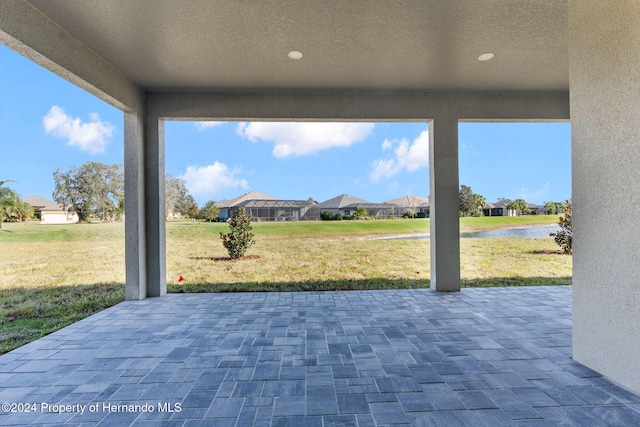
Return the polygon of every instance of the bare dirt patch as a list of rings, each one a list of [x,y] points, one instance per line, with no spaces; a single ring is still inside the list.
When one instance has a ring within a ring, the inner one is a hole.
[[[234,259],[230,257],[193,257],[190,259],[201,260],[209,260],[219,262],[237,262],[249,260],[253,260],[261,258],[259,255],[248,255],[240,258]]]
[[[555,250],[544,249],[540,250],[537,250],[531,251],[528,253],[536,254],[540,254],[547,255],[545,254],[562,255],[567,255],[561,250]]]

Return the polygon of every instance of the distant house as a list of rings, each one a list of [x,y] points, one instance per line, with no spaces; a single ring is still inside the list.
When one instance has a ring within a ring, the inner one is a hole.
[[[529,214],[532,215],[545,215],[546,213],[544,206],[536,205],[538,204],[528,203],[527,206],[529,210]]]
[[[512,202],[510,199],[500,199],[494,203],[486,203],[483,209],[483,216],[516,216],[517,212],[515,210],[507,208],[507,205]]]
[[[309,209],[308,219],[319,219],[322,212],[328,211],[334,214],[340,214],[344,216],[350,216],[354,214],[358,208],[365,208],[367,212],[366,215],[369,216],[382,218],[387,217],[394,216],[398,206],[378,203],[373,203],[347,194],[343,194],[317,204]]]
[[[519,212],[513,209],[508,209],[507,205],[512,202],[510,199],[500,199],[495,203],[486,203],[483,209],[483,216],[517,216]],[[545,213],[544,207],[534,204],[528,203],[527,206],[529,210],[528,215],[544,215]]]
[[[22,200],[32,206],[34,210],[34,216],[44,224],[69,224],[78,222],[78,215],[74,212],[70,212],[55,202],[38,196],[30,196]]]
[[[403,216],[407,212],[411,212],[415,214],[424,214],[419,216],[429,217],[429,208],[430,204],[429,199],[421,196],[414,196],[408,195],[403,197],[386,201],[385,204],[394,205],[400,208],[394,216]]]
[[[235,198],[230,200],[222,200],[216,204],[220,210],[218,217],[222,220],[227,220],[232,216],[234,211],[240,207],[244,207],[247,215],[251,214],[254,221],[297,221],[302,219],[307,215],[308,209],[316,203],[313,199],[303,200],[287,200],[277,199],[271,196],[255,191],[251,191]]]

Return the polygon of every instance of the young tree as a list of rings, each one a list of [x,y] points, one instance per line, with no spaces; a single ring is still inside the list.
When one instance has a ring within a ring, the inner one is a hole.
[[[58,168],[54,174],[55,189],[53,195],[54,200],[68,210],[76,212],[80,222],[86,222],[90,216],[94,215],[103,220],[114,219],[118,208],[124,202],[124,179],[123,166],[118,164],[108,165],[96,162],[87,162],[79,167],[72,166],[68,172],[62,172]]]
[[[570,199],[565,201],[564,206],[564,215],[560,217],[558,224],[560,226],[560,230],[555,233],[550,233],[550,236],[554,237],[555,242],[557,243],[565,254],[572,254],[572,201]]]
[[[199,220],[200,216],[200,211],[197,205],[194,205],[190,207],[189,212],[189,217],[193,220]]]
[[[230,220],[229,221],[230,232],[226,234],[220,233],[220,237],[231,258],[236,259],[243,257],[245,253],[254,243],[251,222],[252,215],[245,216],[245,207],[240,207],[234,211]]]
[[[210,222],[214,221],[218,216],[220,210],[217,206],[215,200],[207,201],[200,211],[200,217]]]

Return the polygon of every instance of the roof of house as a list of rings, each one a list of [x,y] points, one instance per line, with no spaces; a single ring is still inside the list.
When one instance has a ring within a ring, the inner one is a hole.
[[[498,201],[494,203],[494,205],[496,208],[505,207],[510,203],[513,201],[510,199],[499,199]]]
[[[314,208],[327,209],[338,209],[346,207],[351,205],[366,204],[371,204],[371,202],[346,194],[342,194],[331,199],[325,201],[314,206]]]
[[[217,203],[218,208],[224,208],[233,207],[241,204],[249,200],[278,200],[271,196],[255,191],[251,191],[249,192],[237,197],[230,200],[224,200]]]
[[[31,205],[35,209],[49,211],[64,211],[65,209],[60,205],[53,201],[43,198],[39,196],[30,196],[23,199],[22,200],[27,203]]]
[[[267,200],[261,199],[257,200],[251,199],[252,200],[247,200],[237,205],[243,206],[249,208],[297,208],[304,207],[313,205],[310,201],[296,200]]]
[[[393,209],[397,208],[397,206],[384,203],[356,203],[344,206],[340,207],[342,208],[357,209],[359,208],[374,209]]]
[[[407,208],[429,207],[429,199],[421,196],[416,196],[408,195],[402,197],[386,201],[385,204],[391,204]]]

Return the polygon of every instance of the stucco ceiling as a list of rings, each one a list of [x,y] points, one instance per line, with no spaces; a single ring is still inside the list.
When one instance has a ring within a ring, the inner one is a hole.
[[[567,0],[561,0],[294,0],[28,0],[32,5],[142,88],[157,91],[283,91],[298,90],[321,91],[425,91],[568,92],[567,23]],[[495,52],[495,58],[487,62],[478,62],[477,57],[484,52]],[[299,60],[288,59],[287,52],[300,50],[305,56]]]

